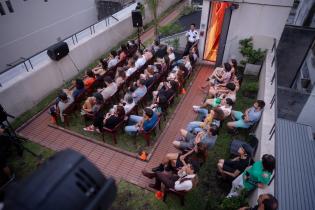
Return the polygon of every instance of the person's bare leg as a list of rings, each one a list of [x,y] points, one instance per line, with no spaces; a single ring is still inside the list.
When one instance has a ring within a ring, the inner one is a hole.
[[[179,149],[180,147],[180,141],[173,141],[172,143],[175,148]]]
[[[162,161],[162,164],[165,165],[169,163],[170,161],[175,160],[177,159],[178,155],[177,153],[170,153],[166,154],[166,155]]]

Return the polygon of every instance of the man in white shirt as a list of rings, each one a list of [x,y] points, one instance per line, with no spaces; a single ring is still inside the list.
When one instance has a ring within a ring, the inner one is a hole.
[[[116,66],[119,61],[117,54],[117,52],[113,50],[114,51],[111,51],[108,61],[108,69],[112,68],[112,67]]]
[[[199,166],[193,162],[191,163],[193,164],[188,164],[183,166],[178,172],[177,174],[168,173],[164,172],[158,172],[154,173],[148,172],[144,170],[142,172],[143,175],[151,179],[155,178],[155,184],[149,184],[149,187],[159,190],[161,189],[161,184],[163,183],[164,184],[166,188],[174,189],[177,191],[188,191],[192,189],[193,185],[193,180],[194,180],[196,176],[195,171],[197,171]]]
[[[193,22],[190,27],[190,29],[187,33],[186,31],[187,42],[185,50],[183,56],[185,56],[189,54],[189,50],[193,47],[197,45],[199,40],[199,32],[195,30],[195,25]]]
[[[139,57],[135,63],[136,70],[137,69],[138,69],[143,66],[146,62],[146,59],[145,55],[143,55]]]

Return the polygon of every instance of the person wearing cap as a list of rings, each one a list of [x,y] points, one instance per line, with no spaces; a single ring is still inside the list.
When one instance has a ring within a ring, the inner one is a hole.
[[[151,109],[149,108],[145,108],[143,114],[143,116],[131,115],[130,115],[129,119],[128,126],[125,126],[125,132],[130,135],[134,135],[138,132],[144,131],[146,132],[152,129],[156,123],[158,119],[158,115]]]
[[[169,189],[173,189],[177,191],[188,191],[192,189],[195,185],[197,180],[197,176],[196,174],[199,168],[199,167],[198,163],[193,162],[183,166],[178,172],[179,173],[175,174],[168,172],[164,172],[166,171],[160,172],[160,171],[152,173],[145,170],[142,171],[142,174],[150,179],[156,178],[155,179],[155,183],[153,184],[149,184],[149,187],[157,190],[161,190],[161,184],[163,183],[165,187]]]
[[[225,178],[228,176],[232,177],[233,179],[241,174],[250,164],[251,158],[250,160],[250,155],[252,151],[252,148],[247,144],[243,144],[238,150],[238,156],[231,160],[227,160],[221,159],[219,160],[217,166],[220,177],[221,175],[224,179]]]
[[[190,26],[190,30],[186,32],[185,36],[187,37],[187,42],[185,50],[183,56],[185,56],[189,54],[190,49],[198,44],[199,38],[199,33],[196,29],[195,31],[195,25],[193,22]]]

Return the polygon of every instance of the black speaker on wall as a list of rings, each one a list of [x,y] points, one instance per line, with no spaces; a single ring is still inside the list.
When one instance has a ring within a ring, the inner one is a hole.
[[[138,10],[133,10],[132,13],[132,17],[133,27],[142,27],[143,25],[141,12]]]
[[[47,53],[49,57],[53,60],[58,61],[64,57],[69,53],[69,48],[67,43],[65,42],[59,42],[51,46],[47,49]]]

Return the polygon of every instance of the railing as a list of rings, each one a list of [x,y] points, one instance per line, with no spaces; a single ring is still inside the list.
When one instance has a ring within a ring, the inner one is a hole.
[[[9,64],[7,64],[8,68],[0,73],[0,87],[3,87],[4,84],[22,74],[23,73],[28,72],[34,70],[34,67],[38,65],[43,63],[44,61],[48,61],[47,48],[27,58],[22,57],[15,61]],[[115,14],[107,17],[91,25],[60,41],[65,41],[68,45],[70,50],[78,44],[84,40],[91,37],[96,33],[107,28],[117,22],[119,22],[118,16],[117,14],[121,12],[119,11]],[[131,6],[129,4],[123,6]]]
[[[276,131],[277,112],[277,58],[276,43],[276,39],[274,39],[274,43],[272,49],[273,55],[274,55],[273,59],[271,63],[271,67],[275,66],[274,67],[274,72],[272,78],[270,82],[271,86],[275,82],[274,88],[275,86],[274,94],[270,102],[270,110],[274,105],[275,107],[275,121],[269,133],[269,139],[270,141],[273,137]]]

